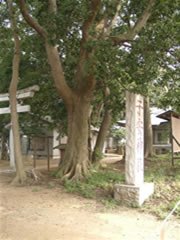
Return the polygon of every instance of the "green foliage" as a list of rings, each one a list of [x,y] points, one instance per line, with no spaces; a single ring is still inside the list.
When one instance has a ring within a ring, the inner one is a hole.
[[[49,188],[54,188],[55,186],[56,185],[52,182],[49,182],[48,184]]]
[[[73,181],[65,180],[64,184],[67,192],[74,192],[79,193],[85,197],[88,198],[96,198],[96,194],[98,190],[99,189],[103,189],[109,192],[109,191],[113,189],[113,185],[116,183],[119,183],[124,181],[124,175],[122,174],[116,173],[111,171],[107,172],[99,170],[100,171],[94,170],[92,170],[91,175],[86,179],[82,181]],[[107,202],[107,201],[114,202],[112,199],[112,197],[108,196],[109,197],[103,200]]]
[[[107,197],[101,200],[103,201],[101,201],[107,209],[112,209],[116,208],[117,204],[116,200],[113,198],[113,197],[109,196]]]
[[[140,208],[139,204],[136,202],[132,202],[132,203],[128,205],[132,208]]]
[[[87,198],[91,198],[96,199],[102,202],[106,208],[111,209],[117,207],[117,205],[123,206],[127,206],[133,208],[138,208],[141,210],[149,212],[154,214],[160,218],[164,219],[174,207],[176,203],[180,200],[180,161],[177,161],[175,167],[170,166],[170,155],[157,155],[152,158],[150,162],[146,163],[145,172],[145,182],[154,182],[155,186],[155,192],[140,208],[136,202],[130,204],[120,201],[116,202],[112,197],[113,187],[115,183],[123,183],[125,180],[125,176],[120,172],[114,172],[110,167],[106,169],[102,170],[98,169],[92,169],[91,173],[87,179],[80,181],[73,181],[65,180],[64,184],[67,192],[78,193]],[[180,205],[173,214],[180,218]]]
[[[112,137],[118,141],[122,141],[120,140],[125,139],[125,128],[119,128],[113,127],[115,128],[111,128],[111,133],[110,133]]]
[[[90,175],[87,179],[87,182],[90,184],[94,185],[98,187],[103,187],[110,186],[115,183],[125,182],[124,181],[124,174],[116,173],[118,172],[108,171],[100,171],[102,170],[95,172]]]
[[[97,151],[94,151],[96,161],[99,162],[99,160],[103,159],[104,155],[104,154],[97,149],[95,150]]]
[[[178,46],[180,38],[178,32],[180,19],[178,10],[178,1],[158,1],[153,9],[152,14],[148,22],[134,41],[127,41],[120,44],[122,46],[116,46],[110,37],[128,32],[129,26],[135,24],[147,5],[148,1],[123,1],[122,7],[116,24],[108,36],[103,38],[95,28],[96,24],[103,18],[104,11],[106,11],[107,17],[110,22],[116,12],[116,2],[103,0],[92,27],[89,31],[90,36],[88,41],[84,47],[88,50],[89,56],[87,60],[83,63],[86,74],[95,68],[94,74],[97,83],[97,87],[92,104],[97,108],[96,104],[97,100],[103,102],[103,94],[100,90],[108,86],[111,92],[107,108],[112,109],[113,121],[117,121],[120,112],[124,111],[125,106],[124,97],[124,91],[128,89],[132,91],[139,92],[145,95],[149,92],[155,97],[157,103],[167,105],[171,102],[178,108],[179,104],[179,76],[178,72],[179,52]],[[67,116],[64,106],[59,97],[53,84],[42,39],[19,17],[19,7],[15,5],[19,29],[21,40],[21,48],[22,52],[20,70],[20,89],[38,83],[43,91],[36,95],[36,100],[32,106],[34,116],[29,117],[29,125],[35,122],[42,126],[41,117],[49,115],[53,118],[53,125],[65,125]],[[82,25],[87,19],[90,10],[88,1],[75,1],[69,0],[57,1],[57,15],[52,14],[48,14],[47,3],[33,0],[26,4],[33,17],[47,30],[51,44],[57,44],[61,58],[66,81],[71,88],[77,88],[75,74],[81,50],[82,32]],[[7,92],[11,75],[11,71],[13,47],[13,43],[9,26],[8,13],[5,2],[2,2],[0,9],[0,37],[0,71],[0,82],[1,80],[0,92]],[[166,86],[170,89],[166,95],[160,90]],[[52,41],[52,37],[55,32],[57,39]],[[159,78],[159,73],[162,68],[164,72]],[[157,94],[158,90],[162,94]],[[24,122],[28,122],[26,117]],[[62,131],[66,132],[66,128]]]
[[[145,95],[149,94],[153,99],[153,103],[162,106],[167,106],[171,105],[180,111],[179,106],[180,87],[179,74],[179,51],[180,38],[179,30],[180,23],[179,0],[158,0],[152,10],[152,14],[147,23],[132,41],[127,39],[119,44],[114,44],[113,37],[128,33],[135,25],[148,4],[148,0],[136,0],[122,1],[122,7],[118,13],[118,17],[116,23],[109,33],[104,35],[95,28],[101,21],[105,15],[108,27],[117,10],[116,5],[116,1],[111,1],[103,0],[92,23],[92,27],[83,33],[83,26],[89,24],[88,19],[94,14],[90,8],[90,2],[85,0],[80,1],[64,0],[57,0],[57,15],[48,12],[47,1],[36,1],[34,0],[26,2],[26,5],[31,14],[47,31],[50,43],[57,46],[61,60],[65,79],[69,87],[73,89],[73,93],[78,94],[82,92],[81,90],[89,86],[88,79],[91,72],[96,81],[96,89],[87,95],[92,96],[92,104],[96,111],[98,105],[104,103],[108,109],[112,109],[113,119],[115,121],[120,117],[119,113],[123,112],[125,107],[124,93],[127,90],[139,93]],[[40,85],[41,90],[32,100],[25,100],[24,103],[31,103],[32,109],[32,115],[24,114],[20,118],[22,130],[30,134],[39,132],[41,127],[45,127],[50,128],[57,127],[64,135],[67,131],[67,113],[62,100],[54,87],[43,41],[24,21],[19,12],[19,7],[14,0],[18,22],[18,26],[21,40],[21,51],[20,84],[19,89],[36,84]],[[1,1],[0,10],[0,92],[7,92],[12,72],[11,68],[12,64],[13,43],[9,26],[9,17],[5,2]],[[111,94],[106,99],[104,95],[104,88],[109,87]],[[45,116],[51,116],[52,122],[43,121]],[[85,49],[86,58],[82,60],[80,57]],[[83,74],[77,75],[79,71],[79,60]],[[4,117],[1,123],[6,124],[9,120]],[[87,41],[83,44],[84,37],[87,37]],[[0,125],[1,130],[4,125]],[[162,172],[159,176],[164,176]]]
[[[174,167],[172,166],[171,161],[171,154],[167,154],[163,155],[156,155],[152,157],[154,158],[150,158],[153,164],[152,163],[150,168],[148,168],[148,165],[145,169],[145,181],[159,181],[166,180],[167,178],[172,180],[175,181],[179,179],[180,173],[180,162],[178,159],[176,162]]]
[[[155,186],[155,192],[151,199],[146,202],[142,209],[147,209],[151,212],[157,215],[161,219],[165,218],[175,205],[180,199],[180,186],[179,182],[180,178],[180,161],[178,160],[176,161],[175,166],[171,166],[171,157],[168,153],[167,155],[163,155],[155,156],[151,159],[151,164],[145,168],[145,181],[150,182],[154,182]],[[180,217],[180,208],[179,206],[175,213],[176,216]]]
[[[65,180],[65,187],[67,192],[75,193],[79,193],[83,195],[84,197],[89,198],[95,198],[96,195],[95,194],[94,189],[95,191],[95,186],[92,186],[79,181],[74,181],[74,182],[67,180]]]
[[[39,192],[39,187],[38,189],[37,187],[32,190],[34,192]]]

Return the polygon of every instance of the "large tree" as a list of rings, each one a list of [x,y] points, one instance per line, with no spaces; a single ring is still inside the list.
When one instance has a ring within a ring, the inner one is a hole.
[[[124,76],[129,70],[128,62],[122,61],[123,54],[131,56],[131,47],[137,47],[141,46],[145,49],[147,40],[151,39],[153,43],[153,47],[161,42],[159,36],[162,34],[166,35],[168,30],[163,31],[162,26],[170,17],[175,12],[177,1],[158,1],[154,0],[134,1],[105,1],[101,0],[83,1],[78,1],[66,0],[62,1],[50,0],[42,2],[38,1],[32,1],[25,4],[25,0],[19,0],[18,2],[23,16],[26,21],[41,37],[44,43],[45,49],[52,74],[57,90],[63,101],[66,106],[68,117],[68,142],[64,158],[60,165],[60,171],[62,175],[71,178],[80,178],[86,175],[88,170],[88,121],[93,95],[99,78],[104,72],[104,76],[109,73],[109,66],[106,59],[115,53],[120,62],[118,71]],[[124,78],[120,76],[118,80]]]
[[[46,8],[53,31],[52,29],[51,31],[41,22],[36,20],[29,14],[24,0],[19,1],[22,14],[27,23],[35,29],[40,35],[44,41],[48,59],[57,89],[67,108],[68,116],[68,144],[66,150],[64,159],[60,166],[60,170],[63,175],[69,178],[81,178],[82,176],[87,174],[88,164],[88,120],[93,92],[96,85],[96,74],[97,68],[95,56],[96,50],[93,46],[93,41],[94,41],[101,37],[105,38],[110,37],[110,34],[118,18],[123,2],[115,1],[109,4],[96,0],[88,2],[84,1],[80,2],[77,1],[76,4],[87,12],[81,21],[81,28],[78,29],[82,35],[79,45],[79,58],[76,63],[76,65],[73,82],[73,88],[69,87],[65,77],[62,64],[63,56],[60,56],[57,46],[56,28],[59,28],[56,21],[56,16],[66,13],[62,7],[67,7],[68,3],[51,0],[41,5],[42,12]],[[156,0],[150,0],[145,8],[136,20],[135,25],[127,30],[125,34],[116,33],[111,39],[114,43],[119,45],[124,41],[133,40],[135,37],[146,23],[151,14],[151,10]],[[70,3],[72,6],[72,1],[68,1],[70,8]],[[62,43],[59,47],[63,47]],[[71,29],[68,33],[71,34]],[[61,27],[64,28],[65,24]]]
[[[19,76],[20,53],[20,43],[17,26],[16,19],[14,13],[12,2],[11,0],[8,0],[8,6],[10,15],[11,23],[11,27],[13,32],[13,36],[15,45],[14,50],[14,55],[12,67],[12,77],[9,89],[9,97],[11,113],[11,120],[13,135],[14,150],[15,154],[16,170],[16,177],[14,180],[15,183],[23,183],[26,179],[26,174],[24,168],[22,157],[21,149],[20,136],[19,125],[17,109],[17,103],[16,96],[18,84]]]

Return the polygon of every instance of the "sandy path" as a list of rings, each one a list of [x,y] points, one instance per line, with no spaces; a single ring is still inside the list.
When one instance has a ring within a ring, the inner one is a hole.
[[[102,205],[94,200],[85,199],[81,197],[66,193],[61,186],[50,188],[46,186],[41,186],[15,187],[9,186],[8,181],[11,179],[5,174],[0,174],[0,240],[91,240],[137,240],[154,240],[159,239],[159,227],[162,221],[157,221],[156,217],[139,212],[136,210],[124,208],[119,208],[115,210],[110,210],[104,209]],[[170,224],[166,236],[168,240],[180,240],[180,221],[174,220]]]

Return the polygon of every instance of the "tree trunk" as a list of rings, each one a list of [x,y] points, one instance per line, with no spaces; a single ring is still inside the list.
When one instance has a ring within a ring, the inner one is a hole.
[[[90,155],[88,155],[90,163],[92,160],[92,141],[91,143],[92,140],[91,135],[92,137],[91,124],[91,117],[92,107],[91,107],[88,120],[88,154]]]
[[[108,109],[109,101],[108,97],[110,96],[110,90],[107,86],[104,91],[104,101],[105,111],[103,120],[101,124],[100,130],[97,138],[95,147],[93,152],[92,161],[94,163],[98,162],[102,157],[102,155],[104,144],[107,134],[109,127],[111,123],[112,114],[112,110],[110,109]]]
[[[88,155],[88,124],[89,112],[91,108],[90,104],[90,100],[85,99],[83,96],[78,96],[74,95],[73,98],[73,103],[72,105],[68,107],[68,140],[63,160],[60,162],[59,167],[59,174],[69,179],[80,179],[87,175],[88,171],[89,162]]]
[[[2,131],[1,141],[0,152],[0,160],[9,160],[8,150],[7,143],[7,137],[5,131]]]
[[[152,146],[152,130],[151,117],[150,110],[149,97],[146,97],[144,101],[144,144],[145,142],[144,147],[144,154],[145,158],[147,158],[151,156],[152,156],[153,151]]]
[[[107,135],[108,130],[111,123],[111,116],[112,110],[108,109],[105,112],[103,121],[102,122],[99,133],[97,139],[96,144],[94,150],[92,159],[93,163],[95,163],[99,160],[100,160],[104,145],[105,140]]]
[[[9,89],[9,97],[10,101],[11,117],[12,126],[14,145],[15,158],[16,166],[16,178],[14,179],[14,183],[18,182],[19,183],[23,183],[26,179],[26,172],[25,174],[21,150],[21,145],[20,140],[19,127],[18,116],[16,106],[17,106],[16,97],[16,93],[18,84],[19,74],[20,53],[20,43],[19,38],[17,32],[17,28],[15,18],[13,13],[13,9],[11,0],[8,0],[8,4],[11,20],[11,27],[12,27],[15,44],[14,56],[13,61],[13,70],[12,77]]]

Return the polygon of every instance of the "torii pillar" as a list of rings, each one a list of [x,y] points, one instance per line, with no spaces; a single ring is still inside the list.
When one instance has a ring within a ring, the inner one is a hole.
[[[37,90],[38,92],[39,90],[40,89],[38,85],[36,85],[20,90],[18,90],[16,94],[16,99],[21,99],[32,98]],[[14,146],[14,139],[11,125],[10,128],[9,140],[10,156],[10,167],[14,169],[15,169],[15,163]],[[17,113],[30,112],[30,105],[18,105],[17,103]],[[0,102],[9,102],[9,93],[4,93],[6,94],[0,94]],[[10,114],[11,112],[10,107],[5,107],[7,108],[0,108],[0,115],[3,114]]]

